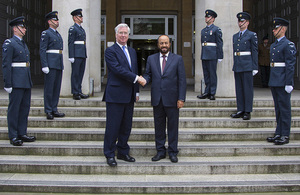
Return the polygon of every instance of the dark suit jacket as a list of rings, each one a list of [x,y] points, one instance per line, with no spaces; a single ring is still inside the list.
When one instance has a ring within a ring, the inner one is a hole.
[[[166,66],[164,70],[163,75],[161,74],[160,59],[160,53],[154,54],[148,57],[147,61],[146,70],[145,74],[143,76],[146,80],[148,85],[152,80],[151,91],[151,100],[152,106],[157,106],[161,99],[164,106],[168,107],[172,107],[177,106],[177,100],[181,100],[185,101],[186,95],[186,80],[184,64],[182,57],[178,55],[174,54],[170,52],[167,58]]]
[[[63,62],[63,56],[62,54],[50,53],[45,52],[48,50],[63,50],[63,42],[62,38],[60,34],[55,32],[53,29],[50,28],[42,32],[41,36],[40,45],[40,58],[42,66],[43,67],[47,67],[55,69],[62,70],[64,69]]]
[[[103,97],[103,101],[114,103],[129,103],[132,99],[133,96],[135,101],[136,94],[139,90],[139,85],[136,81],[135,85],[134,82],[138,73],[137,58],[136,52],[132,47],[128,47],[129,54],[131,59],[131,68],[125,55],[123,51],[117,43],[105,50],[105,57],[106,63],[108,70],[108,75],[106,89]]]

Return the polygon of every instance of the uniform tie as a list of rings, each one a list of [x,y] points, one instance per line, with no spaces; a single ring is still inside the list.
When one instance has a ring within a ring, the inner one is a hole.
[[[242,35],[242,32],[240,32],[239,37],[239,39]]]
[[[131,68],[131,64],[129,58],[129,57],[126,51],[126,46],[122,46],[123,50],[124,53],[127,59],[130,66]]]
[[[162,74],[163,74],[166,64],[166,55],[161,56],[163,57],[162,66]]]

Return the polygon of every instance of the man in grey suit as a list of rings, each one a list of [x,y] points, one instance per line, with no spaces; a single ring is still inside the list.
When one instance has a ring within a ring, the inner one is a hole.
[[[253,107],[253,77],[258,71],[258,44],[256,32],[252,32],[247,29],[248,27],[251,16],[246,12],[241,12],[237,14],[237,15],[240,31],[233,35],[233,45],[234,63],[233,68],[235,80],[236,95],[237,107],[237,112],[230,115],[233,118],[243,118],[243,120],[250,120]]]
[[[155,128],[155,139],[157,154],[152,159],[152,161],[158,161],[166,157],[166,150],[165,146],[166,138],[166,119],[168,122],[167,126],[168,136],[168,152],[170,160],[174,163],[178,162],[177,153],[178,155],[178,135],[179,113],[179,109],[183,107],[186,95],[186,81],[185,70],[182,56],[177,55],[170,52],[170,48],[171,44],[170,39],[167,35],[161,35],[158,39],[158,47],[161,52],[149,56],[147,60],[146,71],[143,76],[146,80],[146,84],[152,82],[151,91],[151,103],[153,107]]]
[[[223,46],[222,33],[221,29],[213,24],[218,14],[214,11],[209,9],[205,11],[205,21],[207,25],[201,32],[201,40],[202,46],[201,55],[203,71],[205,84],[205,91],[202,95],[198,95],[197,98],[201,99],[205,99],[207,98],[211,100],[215,100],[215,96],[217,87],[217,63],[222,61],[223,57]]]

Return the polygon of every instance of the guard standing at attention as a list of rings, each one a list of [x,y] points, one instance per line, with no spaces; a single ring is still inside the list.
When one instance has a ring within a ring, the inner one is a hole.
[[[268,137],[267,140],[269,142],[273,142],[277,145],[281,145],[289,143],[289,138],[291,126],[291,93],[293,89],[294,81],[293,82],[294,72],[294,68],[296,61],[296,54],[297,52],[294,43],[288,40],[285,36],[289,22],[282,18],[274,18],[273,21],[274,26],[273,33],[276,39],[275,43],[272,44],[270,50],[270,73],[269,86],[271,90],[274,102],[275,108],[277,126],[276,128],[274,137]]]
[[[40,45],[40,57],[42,66],[42,70],[45,74],[44,87],[44,107],[47,119],[51,120],[55,117],[64,117],[66,114],[58,112],[57,108],[60,94],[62,78],[62,74],[64,66],[63,65],[63,57],[62,53],[63,47],[63,40],[57,29],[59,25],[58,13],[57,11],[53,11],[45,15],[46,20],[49,24],[49,28],[42,32],[41,36]]]
[[[243,120],[250,120],[253,107],[253,76],[258,73],[258,47],[257,34],[248,30],[249,20],[250,22],[251,16],[246,12],[241,12],[237,14],[237,15],[240,31],[233,35],[233,45],[234,63],[233,67],[235,82],[236,96],[237,108],[237,112],[230,115],[233,118],[243,118]]]
[[[25,16],[20,16],[10,21],[9,24],[12,28],[13,33],[13,37],[4,41],[2,48],[2,65],[4,81],[4,88],[9,94],[9,102],[7,114],[8,131],[10,143],[15,146],[21,146],[25,142],[33,142],[37,139],[33,136],[27,136],[27,131],[28,117],[30,109],[31,93],[32,83],[31,79],[30,66],[30,53],[28,48],[26,44],[23,39],[26,33],[25,20]]]
[[[222,33],[221,29],[213,24],[218,14],[214,11],[209,9],[205,11],[205,21],[207,25],[201,32],[201,38],[202,48],[201,53],[202,65],[204,77],[205,85],[205,91],[202,95],[198,95],[197,98],[201,99],[205,99],[207,98],[211,100],[215,100],[215,96],[217,87],[217,63],[222,61],[223,57],[223,44]]]
[[[75,24],[69,28],[68,42],[69,56],[69,60],[72,64],[71,85],[71,91],[73,95],[73,99],[77,100],[84,99],[88,98],[89,96],[82,93],[82,82],[86,65],[87,52],[86,51],[86,35],[85,31],[82,27],[81,25],[83,21],[82,9],[77,9],[71,12],[71,13],[73,20]]]

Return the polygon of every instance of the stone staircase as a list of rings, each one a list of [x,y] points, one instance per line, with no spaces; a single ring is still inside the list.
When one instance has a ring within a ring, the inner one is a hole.
[[[149,100],[143,100],[136,104],[134,115],[132,133],[130,139],[131,153],[136,159],[136,163],[128,163],[117,159],[118,167],[109,167],[103,155],[103,142],[105,126],[105,105],[99,98],[77,101],[61,97],[59,110],[66,113],[66,118],[56,118],[52,121],[46,119],[44,115],[42,98],[33,98],[32,101],[28,127],[28,134],[37,136],[37,141],[32,143],[26,143],[21,147],[15,147],[9,144],[6,121],[7,99],[0,99],[0,192],[63,193],[132,193],[242,193],[277,192],[300,192],[300,101],[292,100],[292,125],[291,140],[289,144],[281,146],[276,146],[265,141],[266,137],[273,135],[276,124],[272,100],[255,100],[251,121],[244,121],[240,119],[232,119],[228,116],[235,111],[236,105],[234,99],[219,99],[215,101],[203,100],[187,100],[184,107],[180,112],[179,163],[171,163],[168,158],[152,163],[151,158],[155,153],[153,111]]]

